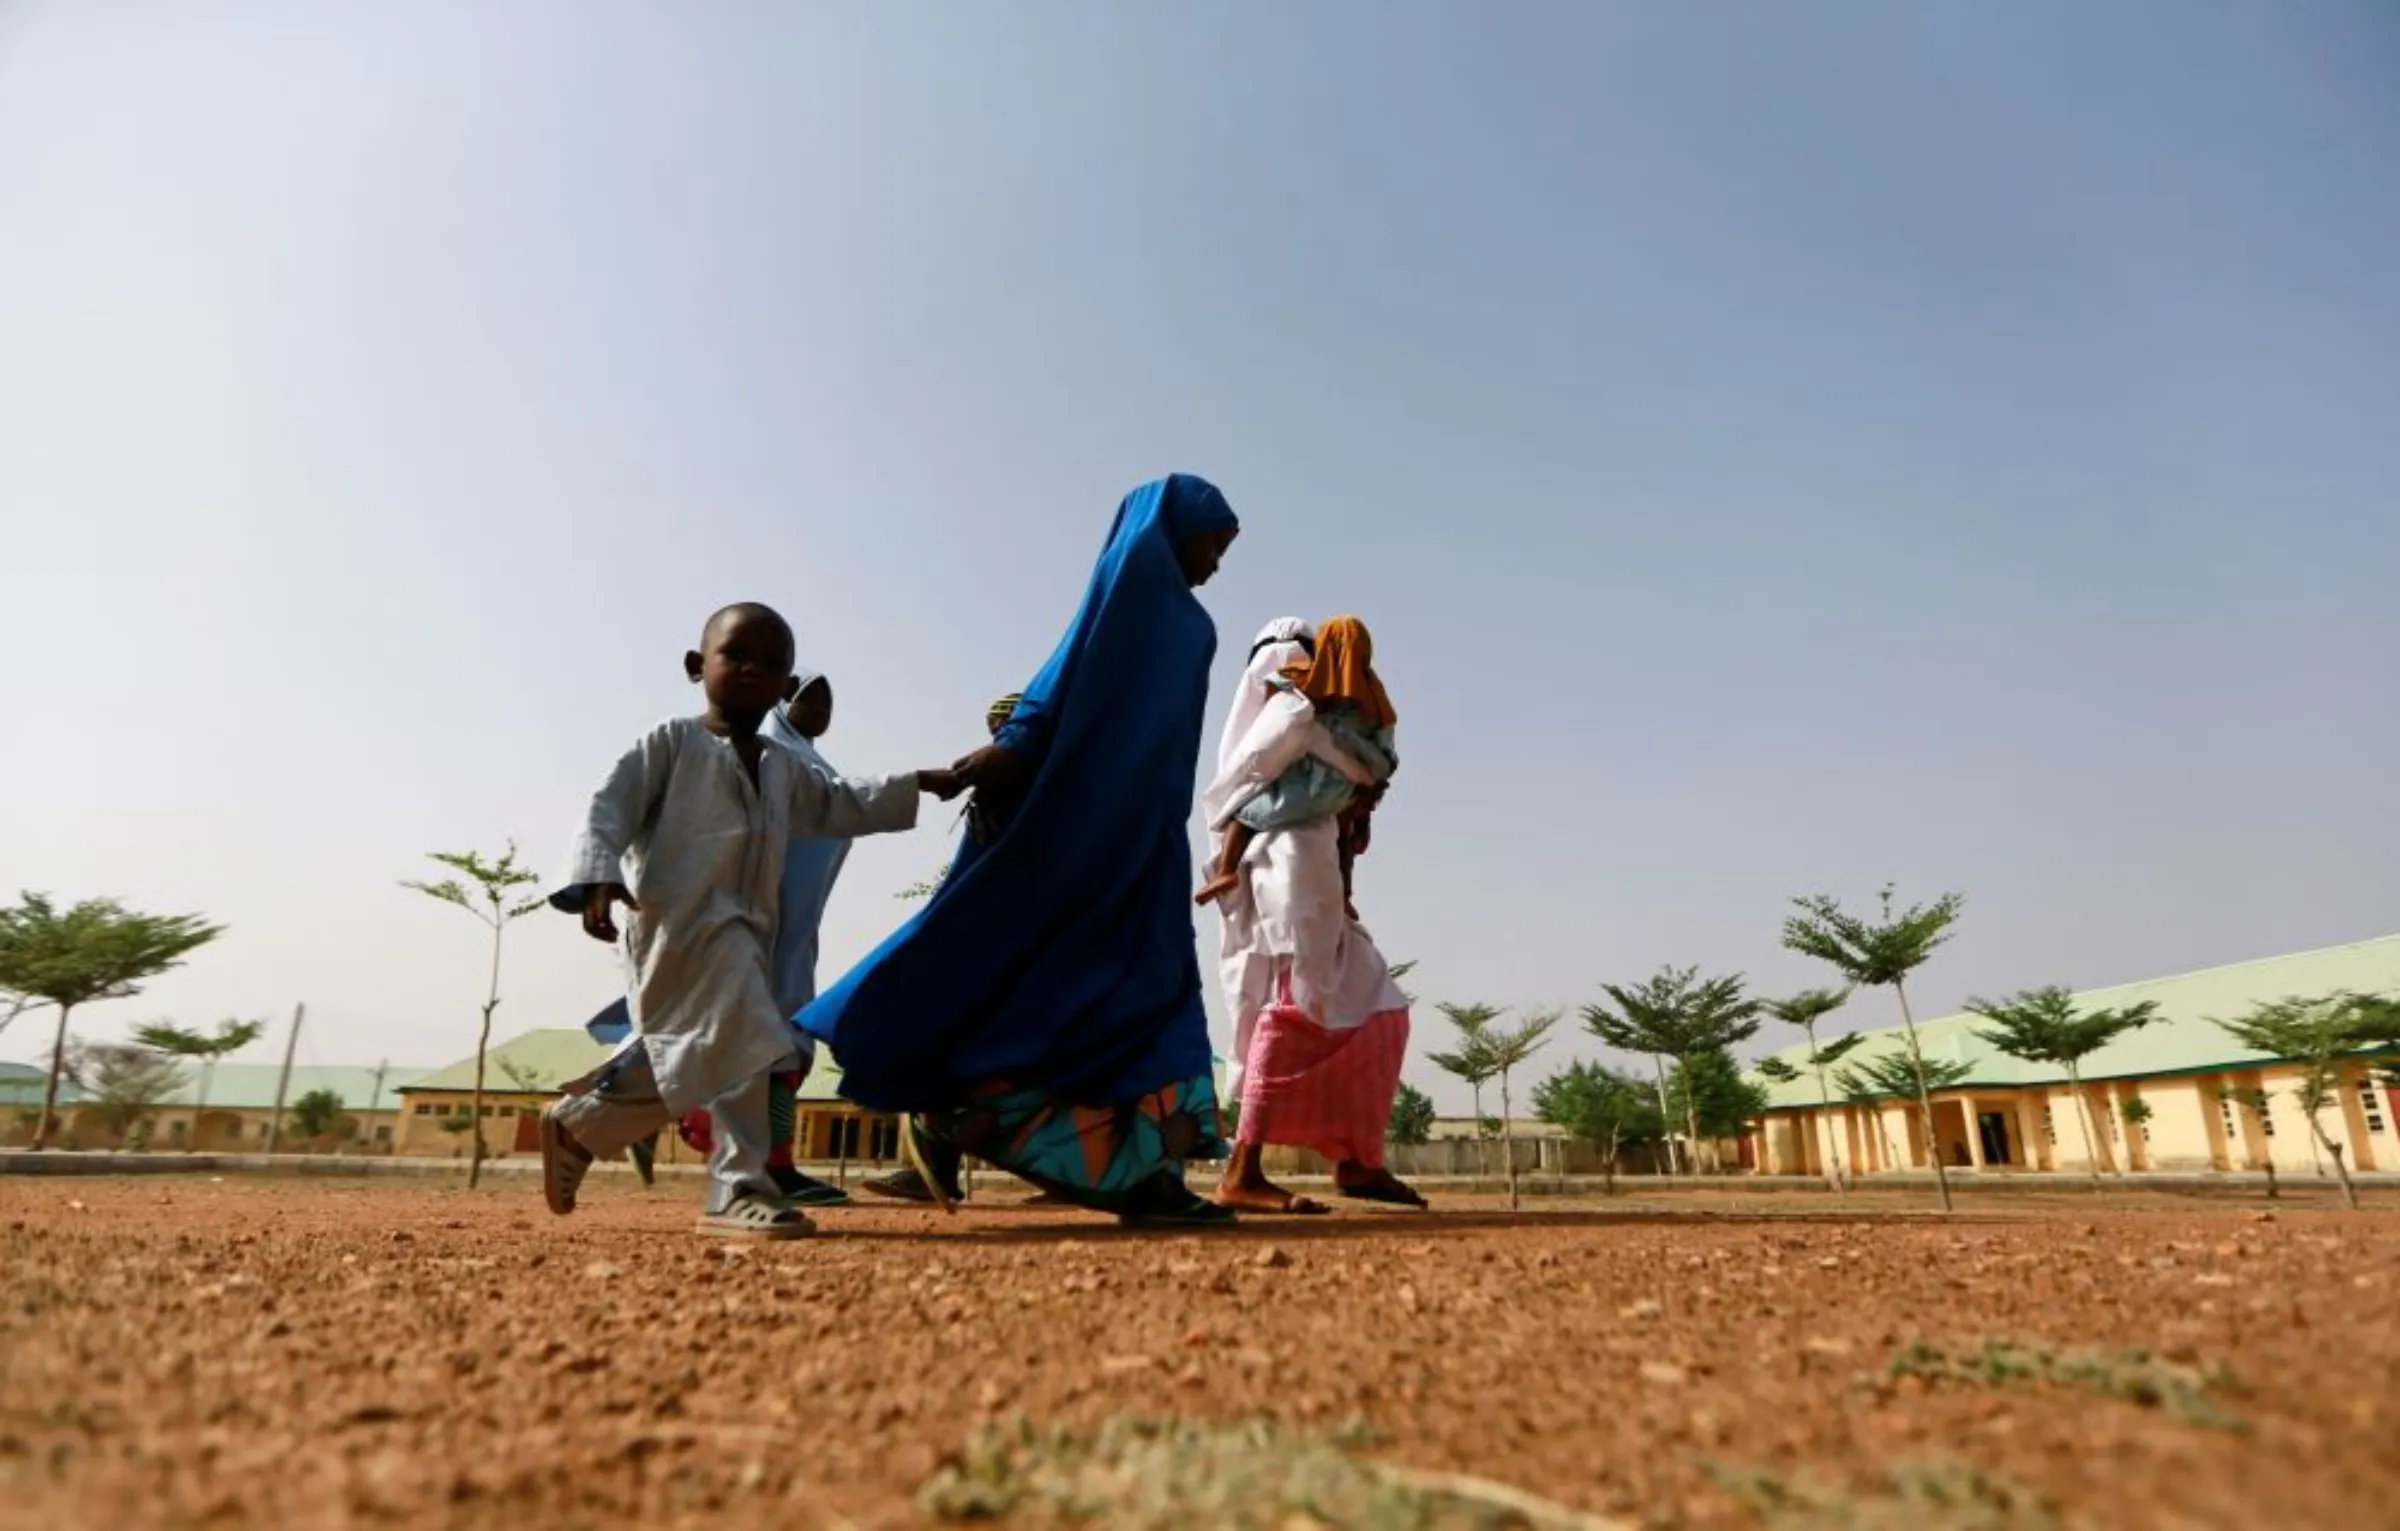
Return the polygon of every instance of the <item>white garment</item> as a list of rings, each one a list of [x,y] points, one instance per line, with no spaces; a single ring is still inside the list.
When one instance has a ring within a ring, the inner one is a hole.
[[[1307,644],[1314,643],[1314,629],[1302,619],[1286,617],[1269,623],[1254,641],[1252,654],[1239,683],[1221,740],[1218,760],[1221,771],[1230,765],[1262,709],[1268,694],[1268,683],[1286,667],[1309,659]]]
[[[768,1165],[772,1147],[771,1075],[798,1066],[796,1050],[765,1071],[752,1075],[706,1103],[711,1122],[706,1209],[712,1215],[726,1212],[741,1194],[781,1199]],[[621,1066],[598,1071],[591,1090],[573,1095],[556,1108],[557,1120],[577,1142],[597,1158],[609,1157],[657,1134],[676,1119],[661,1098],[654,1073],[636,1037],[627,1039],[632,1050]]]
[[[1295,691],[1285,690],[1264,698],[1248,733],[1221,758],[1220,774],[1202,793],[1202,812],[1220,851],[1222,835],[1247,802],[1305,756],[1316,756],[1357,787],[1373,787],[1375,779],[1363,764],[1343,749],[1318,719],[1313,704]]]
[[[1241,864],[1242,884],[1220,901],[1222,983],[1235,1030],[1232,1085],[1236,1090],[1258,1017],[1288,979],[1292,1003],[1329,1030],[1352,1030],[1383,1011],[1406,1008],[1407,1002],[1365,928],[1348,917],[1341,876],[1338,821],[1330,818],[1303,827],[1258,834]],[[1244,799],[1306,753],[1316,753],[1349,774],[1363,770],[1331,741],[1304,697],[1282,693],[1269,699],[1202,799],[1212,827],[1228,823]],[[1214,843],[1221,854],[1223,830]]]
[[[781,869],[790,836],[851,837],[914,827],[920,795],[914,776],[840,780],[808,770],[783,748],[762,747],[755,786],[730,740],[714,735],[695,717],[658,724],[621,759],[593,799],[553,905],[579,909],[583,887],[616,881],[628,886],[640,908],[618,913],[625,926],[630,1014],[668,1110],[678,1116],[736,1089],[792,1052],[793,1033],[773,991],[771,969]]]
[[[772,967],[775,1000],[788,1019],[816,998],[821,921],[850,850],[848,839],[813,838],[796,832],[787,846],[779,888],[778,920]],[[790,751],[805,767],[830,780],[839,778],[813,741],[791,726],[783,707],[770,712],[761,729],[761,736]],[[818,672],[802,669],[794,674],[803,687],[819,678]],[[804,1056],[813,1057],[813,1049],[804,1049]]]

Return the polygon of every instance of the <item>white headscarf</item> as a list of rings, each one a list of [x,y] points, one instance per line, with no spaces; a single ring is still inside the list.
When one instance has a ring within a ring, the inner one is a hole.
[[[1308,657],[1306,645],[1314,643],[1315,629],[1302,619],[1287,617],[1270,622],[1255,639],[1251,656],[1240,681],[1220,744],[1219,771],[1229,769],[1238,750],[1265,707],[1268,682],[1283,669]]]
[[[812,765],[822,774],[836,774],[812,741],[792,726],[789,720],[790,701],[779,701],[762,723],[762,732]],[[790,695],[795,699],[813,685],[828,678],[823,673],[803,666],[796,666],[792,677],[796,684]]]

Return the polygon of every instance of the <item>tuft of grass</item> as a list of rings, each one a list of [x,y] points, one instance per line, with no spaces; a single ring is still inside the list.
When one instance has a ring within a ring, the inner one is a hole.
[[[1887,1375],[1987,1387],[2040,1383],[2072,1387],[2162,1410],[2184,1422],[2206,1428],[2242,1432],[2248,1426],[2209,1395],[2238,1386],[2231,1373],[2222,1368],[2201,1369],[2169,1363],[2143,1350],[2062,1352],[1988,1339],[1978,1351],[1955,1355],[1922,1341],[1908,1346],[1892,1359]]]
[[[1264,1531],[1317,1527],[1362,1531],[1624,1531],[1619,1524],[1566,1509],[1507,1487],[1469,1478],[1420,1473],[1362,1459],[1353,1454],[1378,1438],[1357,1421],[1326,1437],[1295,1432],[1266,1419],[1231,1424],[1121,1417],[1090,1433],[1038,1428],[1023,1418],[1008,1427],[987,1427],[917,1492],[920,1509],[942,1522],[1005,1520],[1014,1525],[1089,1525],[1117,1531],[1182,1531],[1195,1526]]]
[[[1704,1462],[1701,1469],[1710,1480],[1750,1508],[1768,1531],[2059,1531],[2061,1523],[2049,1504],[2019,1487],[1961,1464],[1939,1461],[1893,1463],[1873,1484],[1856,1490],[1816,1476],[1792,1478],[1769,1472]]]

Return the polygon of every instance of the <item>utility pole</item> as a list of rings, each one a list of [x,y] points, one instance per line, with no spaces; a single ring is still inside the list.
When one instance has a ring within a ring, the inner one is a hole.
[[[265,1153],[272,1155],[278,1151],[287,1091],[297,1040],[305,1014],[305,1004],[296,1004],[276,1089]]]
[[[370,1115],[379,1109],[381,1092],[388,1069],[388,1059],[379,1061],[375,1072],[368,1110]],[[373,1148],[372,1123],[368,1123],[366,1127],[367,1136],[366,1143],[369,1148]],[[397,1125],[395,1122],[394,1146],[396,1149]]]

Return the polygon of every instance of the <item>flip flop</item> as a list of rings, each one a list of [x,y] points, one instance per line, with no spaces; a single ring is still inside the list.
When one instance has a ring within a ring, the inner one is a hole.
[[[923,1176],[913,1169],[904,1169],[862,1181],[861,1188],[871,1194],[889,1199],[917,1204],[933,1204],[935,1200]]]
[[[560,1216],[571,1214],[576,1208],[576,1195],[593,1162],[593,1155],[570,1135],[557,1118],[558,1103],[543,1111],[539,1131],[545,1201],[549,1211]]]
[[[751,1193],[737,1195],[723,1212],[703,1215],[695,1223],[695,1231],[710,1236],[753,1238],[772,1241],[786,1241],[804,1238],[816,1232],[813,1222],[796,1209]]]
[[[1338,1194],[1347,1199],[1378,1204],[1404,1207],[1425,1211],[1429,1205],[1425,1197],[1407,1184],[1387,1175],[1380,1180],[1354,1187],[1337,1186]]]
[[[1187,1186],[1177,1183],[1170,1189],[1162,1189],[1155,1194],[1153,1204],[1132,1207],[1118,1215],[1123,1226],[1216,1227],[1229,1226],[1237,1220],[1238,1212],[1191,1191]]]
[[[788,1167],[769,1170],[779,1192],[788,1204],[801,1207],[831,1207],[852,1205],[852,1199],[846,1191]]]

